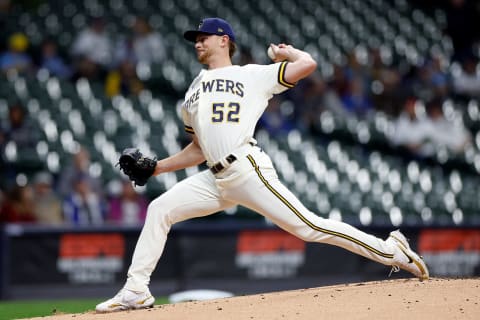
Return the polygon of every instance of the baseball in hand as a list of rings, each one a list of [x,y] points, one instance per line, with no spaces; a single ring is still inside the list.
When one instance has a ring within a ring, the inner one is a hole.
[[[274,60],[276,57],[275,53],[273,51],[272,46],[269,46],[267,50],[267,54],[270,59]]]

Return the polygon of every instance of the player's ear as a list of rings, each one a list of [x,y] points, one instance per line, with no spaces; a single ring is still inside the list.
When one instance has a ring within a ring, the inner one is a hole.
[[[221,38],[221,43],[220,43],[222,48],[227,47],[229,42],[229,37],[227,35],[223,35]]]

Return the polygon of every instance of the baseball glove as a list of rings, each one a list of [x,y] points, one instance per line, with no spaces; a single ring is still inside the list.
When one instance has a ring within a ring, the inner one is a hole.
[[[142,153],[136,148],[126,148],[122,153],[119,159],[118,165],[120,166],[120,170],[129,177],[130,180],[134,182],[136,186],[144,186],[152,175],[154,173],[157,161],[148,157],[144,157]]]

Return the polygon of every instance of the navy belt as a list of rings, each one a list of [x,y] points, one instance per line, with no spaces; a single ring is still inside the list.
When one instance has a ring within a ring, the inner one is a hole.
[[[220,172],[225,169],[225,166],[220,162],[216,163],[216,164],[209,168],[212,173],[215,174],[216,174]],[[237,160],[237,158],[235,155],[231,154],[225,158],[225,159],[228,164],[230,164]],[[256,146],[256,142],[247,142],[252,146]]]
[[[225,168],[221,162],[219,162],[217,163],[211,167],[210,166],[210,171],[214,174],[216,174],[220,172],[225,169]],[[228,164],[230,164],[237,160],[236,156],[232,154],[229,154],[225,159]]]

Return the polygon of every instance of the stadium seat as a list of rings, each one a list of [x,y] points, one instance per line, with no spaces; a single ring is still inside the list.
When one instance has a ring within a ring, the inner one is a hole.
[[[143,80],[149,90],[137,98],[125,97],[107,98],[103,84],[81,79],[73,83],[48,76],[29,77],[0,75],[0,121],[7,121],[9,102],[19,99],[25,104],[41,129],[40,152],[27,155],[18,153],[18,170],[34,170],[39,162],[53,169],[63,162],[77,142],[90,148],[94,160],[101,168],[101,175],[108,180],[116,178],[119,172],[113,167],[116,154],[124,148],[141,144],[160,158],[180,151],[183,128],[177,109],[177,101],[201,67],[195,60],[190,44],[182,39],[181,34],[185,29],[196,26],[201,18],[208,16],[222,16],[231,22],[237,32],[239,47],[250,48],[255,59],[262,63],[267,61],[265,47],[271,42],[290,42],[311,52],[317,58],[321,75],[329,75],[334,64],[344,64],[347,55],[359,45],[390,48],[393,61],[404,60],[414,65],[434,50],[447,56],[452,54],[451,42],[442,35],[446,17],[438,11],[432,16],[415,8],[407,1],[359,0],[331,0],[265,1],[248,0],[229,3],[216,1],[199,2],[191,0],[178,2],[146,0],[119,1],[43,2],[32,10],[15,4],[5,23],[5,33],[12,33],[19,25],[26,33],[36,51],[47,35],[58,39],[61,51],[67,53],[76,34],[88,24],[89,17],[102,16],[108,21],[107,29],[114,40],[129,32],[134,15],[146,16],[154,29],[164,35],[168,54],[163,63],[145,66],[148,76]],[[480,201],[475,193],[480,169],[480,115],[477,99],[453,100],[454,113],[458,111],[473,137],[473,146],[464,153],[456,156],[441,149],[431,162],[407,160],[390,148],[387,137],[393,122],[381,111],[363,119],[339,117],[328,111],[319,114],[319,137],[294,130],[287,137],[275,138],[264,132],[257,132],[258,144],[271,155],[282,181],[310,208],[323,216],[333,215],[356,224],[391,225],[397,223],[408,225],[425,224],[458,225],[479,222]],[[153,197],[168,189],[172,184],[186,176],[186,171],[151,180],[147,187],[147,194]],[[251,212],[239,209],[235,214],[250,217]],[[25,162],[33,166],[26,169]]]

